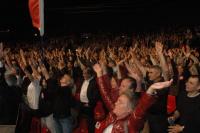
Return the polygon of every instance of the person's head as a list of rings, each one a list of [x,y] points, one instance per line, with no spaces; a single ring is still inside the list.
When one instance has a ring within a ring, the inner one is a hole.
[[[184,71],[183,65],[177,65],[177,70],[179,75],[182,75]]]
[[[188,63],[188,67],[192,67],[194,63],[195,62],[191,59],[189,59]]]
[[[17,77],[13,74],[5,74],[5,78],[6,82],[8,85],[9,86],[16,86],[17,84]]]
[[[61,77],[60,81],[60,85],[63,87],[64,86],[71,86],[73,83],[73,81],[70,75],[66,74],[65,74]]]
[[[94,52],[93,57],[96,61],[98,58],[99,57],[97,52]]]
[[[123,79],[120,85],[119,90],[119,94],[121,94],[126,91],[128,90],[132,91],[132,94],[136,88],[137,84],[136,85],[136,80],[130,77],[126,77],[128,78]]]
[[[47,88],[47,83],[45,79],[45,78],[42,77],[40,83],[40,84],[43,88]]]
[[[191,75],[186,83],[186,91],[189,92],[199,92],[200,90],[200,79],[199,75],[193,75],[192,77]]]
[[[117,117],[119,119],[123,118],[127,116],[131,113],[134,108],[133,97],[132,93],[129,89],[129,91],[126,91],[124,92],[120,95],[115,103],[115,108],[114,106],[113,112]]]
[[[195,50],[194,55],[197,57],[199,57],[200,55],[198,51],[199,50]]]
[[[83,72],[83,76],[85,80],[87,80],[91,78],[94,74],[93,70],[90,68],[88,67],[84,69]]]
[[[155,65],[155,66],[150,67],[148,73],[149,80],[154,81],[158,80],[158,78],[159,80],[162,74],[162,70],[159,66]]]
[[[108,59],[108,66],[112,68],[116,66],[116,64],[114,60],[110,59]]]
[[[15,60],[11,60],[11,64],[15,66],[17,65],[17,61]]]
[[[68,70],[71,70],[72,69],[74,65],[73,66],[73,61],[69,61],[68,60],[67,65]]]
[[[141,60],[140,61],[143,66],[146,66],[146,62],[147,63],[145,58],[141,58]]]

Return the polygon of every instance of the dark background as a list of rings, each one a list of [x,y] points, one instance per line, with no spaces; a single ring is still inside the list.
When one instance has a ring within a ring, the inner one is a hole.
[[[182,26],[188,26],[199,25],[200,10],[198,2],[190,1],[185,2],[180,0],[45,0],[45,36],[57,36],[65,34],[77,32],[121,32],[146,31],[159,29],[162,27],[170,27],[170,28]],[[31,20],[29,15],[28,6],[28,0],[5,0],[0,2],[0,38],[27,38],[35,34],[38,31],[32,27]]]

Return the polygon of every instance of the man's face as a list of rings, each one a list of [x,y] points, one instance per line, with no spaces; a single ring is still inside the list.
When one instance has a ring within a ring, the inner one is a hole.
[[[131,85],[131,81],[128,79],[123,79],[120,86],[119,90],[119,94],[123,93],[124,92],[129,89],[130,85]]]
[[[73,67],[73,63],[71,62],[67,62],[67,67],[68,69],[72,69]]]
[[[194,78],[190,77],[186,83],[186,91],[189,92],[194,92],[200,90],[200,84],[197,78]]]
[[[149,75],[149,80],[154,81],[160,77],[160,71],[154,68],[150,68],[149,70],[148,77]]]
[[[89,74],[87,69],[86,69],[84,70],[83,71],[83,76],[85,80],[87,80],[91,78],[91,75]]]
[[[128,96],[122,95],[121,95],[115,103],[115,108],[114,106],[113,112],[118,118],[122,118],[127,116],[131,111],[131,109],[130,104],[131,104],[128,98],[126,97]]]
[[[178,67],[177,65],[178,74],[181,75],[183,74],[184,70],[182,66],[180,64]]]
[[[70,85],[71,81],[71,77],[69,75],[65,74],[60,80],[60,81],[61,86],[66,86]]]

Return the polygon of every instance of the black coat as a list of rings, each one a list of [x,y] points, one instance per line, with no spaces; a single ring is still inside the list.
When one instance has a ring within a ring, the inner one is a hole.
[[[46,92],[46,97],[48,100],[48,101],[52,103],[52,107],[50,104],[51,107],[49,108],[52,109],[53,115],[54,117],[59,118],[65,118],[71,116],[71,110],[72,92],[72,88],[68,86],[62,87],[58,84],[57,80],[51,79],[47,81],[47,86],[48,92]]]
[[[89,103],[88,104],[91,109],[95,109],[94,108],[97,102],[100,98],[100,95],[97,83],[96,82],[95,78],[94,78],[90,80],[87,90],[87,97],[89,101]],[[80,93],[81,92],[81,88],[78,90],[77,89],[77,93]],[[82,82],[82,85],[80,87],[82,87],[84,80],[80,81]]]
[[[4,76],[5,70],[4,68],[0,68],[0,100],[0,124],[15,124],[17,117],[17,116],[19,105],[22,99],[22,95],[21,90],[19,87],[13,86],[8,86],[5,80]]]

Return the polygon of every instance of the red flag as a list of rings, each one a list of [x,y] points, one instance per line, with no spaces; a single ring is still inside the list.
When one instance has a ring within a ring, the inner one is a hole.
[[[40,35],[43,36],[44,32],[44,0],[29,0],[29,10],[32,21],[33,26],[37,28],[40,32]]]

